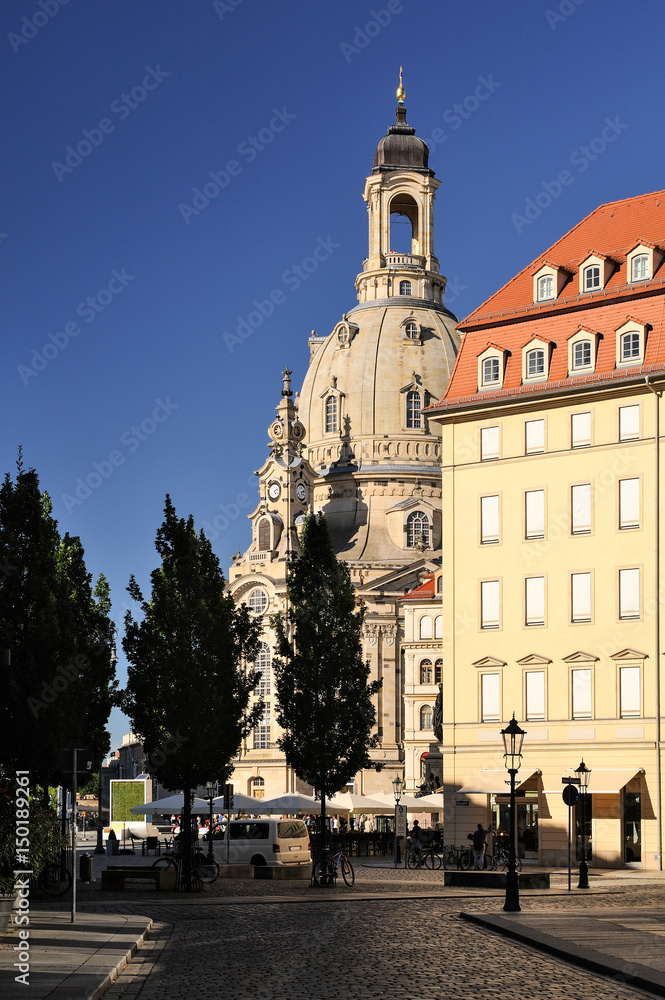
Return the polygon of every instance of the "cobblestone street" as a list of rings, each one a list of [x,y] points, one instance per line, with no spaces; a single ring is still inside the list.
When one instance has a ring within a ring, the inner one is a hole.
[[[622,977],[598,976],[461,920],[460,910],[501,911],[502,893],[443,889],[438,874],[360,867],[354,889],[312,890],[301,884],[234,882],[234,897],[179,897],[163,904],[153,900],[119,901],[96,908],[146,914],[155,920],[155,928],[144,948],[105,995],[108,1000],[180,1000],[184,996],[205,1000],[223,995],[239,1000],[259,997],[385,1000],[484,1000],[488,998],[556,998],[560,1000],[626,1000],[647,994],[621,982]],[[570,910],[578,919],[584,907],[661,906],[665,892],[664,880],[619,874],[595,879],[598,889],[589,894],[563,892],[564,878],[559,875],[556,893],[522,894],[523,910]],[[247,898],[260,885],[261,898]]]

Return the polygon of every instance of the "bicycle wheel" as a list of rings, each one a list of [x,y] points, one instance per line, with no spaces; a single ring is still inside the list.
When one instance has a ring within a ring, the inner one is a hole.
[[[165,870],[177,867],[175,859],[171,856],[167,856],[162,857],[158,857],[153,863],[152,868],[157,868]]]
[[[426,867],[431,870],[439,870],[442,864],[441,857],[433,851],[429,851],[425,856],[425,860],[424,862]]]
[[[347,886],[353,886],[355,879],[355,875],[354,870],[350,861],[346,856],[342,856],[341,861],[341,868],[343,879]]]
[[[420,860],[419,855],[412,851],[407,855],[407,867],[410,869],[416,869],[420,867]]]
[[[472,866],[472,852],[468,849],[464,849],[460,853],[458,861],[458,865],[459,869],[465,871],[469,870]]]
[[[48,896],[60,896],[67,892],[71,886],[72,882],[72,875],[66,867],[57,863],[48,863],[39,875],[39,886]]]
[[[195,856],[195,869],[202,882],[210,884],[214,882],[218,877],[220,873],[220,869],[218,864],[213,857],[211,858],[199,851]]]
[[[450,847],[444,849],[442,861],[444,870],[453,870],[457,868],[457,863],[455,850]]]
[[[499,852],[491,857],[491,866],[493,871],[505,871],[507,868],[507,860],[505,855],[503,852]]]

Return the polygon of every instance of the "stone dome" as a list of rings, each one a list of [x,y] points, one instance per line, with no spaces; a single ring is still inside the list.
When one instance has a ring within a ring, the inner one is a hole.
[[[387,134],[378,143],[374,159],[373,172],[389,170],[409,170],[434,174],[428,167],[429,148],[425,142],[416,136],[415,129],[406,123],[406,109],[401,105],[396,110],[396,124],[389,127]]]

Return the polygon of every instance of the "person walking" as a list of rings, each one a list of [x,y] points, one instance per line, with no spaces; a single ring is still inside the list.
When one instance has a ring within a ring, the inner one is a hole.
[[[422,866],[421,851],[423,845],[427,839],[425,832],[420,827],[418,820],[414,820],[412,826],[410,837],[411,837],[411,851],[416,856],[419,868]]]
[[[480,822],[472,835],[473,851],[474,859],[473,870],[482,870],[483,866],[486,844],[486,836],[492,832],[492,824],[485,830]]]

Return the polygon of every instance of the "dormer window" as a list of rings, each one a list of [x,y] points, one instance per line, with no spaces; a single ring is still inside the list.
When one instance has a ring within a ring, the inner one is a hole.
[[[499,358],[495,357],[491,357],[483,360],[482,371],[482,385],[488,385],[500,382],[500,365]]]
[[[617,350],[616,361],[617,367],[628,365],[640,365],[644,363],[646,341],[647,325],[640,322],[632,317],[628,317],[626,322],[616,330],[617,342]]]
[[[414,511],[408,515],[406,526],[407,540],[407,547],[418,547],[429,548],[430,544],[430,523],[426,514],[421,511]]]
[[[573,346],[573,369],[585,368],[591,365],[592,346],[590,340],[577,341]]]
[[[548,300],[554,298],[554,277],[551,275],[543,275],[538,279],[537,288],[537,297],[538,301]]]
[[[326,433],[335,433],[338,429],[338,416],[337,399],[333,394],[327,397],[325,404],[325,429]]]
[[[422,345],[422,329],[419,323],[414,318],[412,313],[400,323],[400,331],[402,342],[406,344],[418,346]]]
[[[418,327],[416,323],[412,321],[406,323],[404,329],[405,335],[407,339],[417,339],[419,334],[418,333]]]
[[[613,259],[601,253],[592,250],[585,259],[581,262],[579,272],[579,290],[580,294],[596,292],[605,288],[617,264]]]
[[[526,373],[529,378],[543,375],[545,372],[545,352],[541,349],[535,349],[527,353],[526,360]]]
[[[547,381],[550,355],[550,342],[541,338],[533,337],[522,348],[522,381]]]
[[[412,289],[411,282],[407,280],[404,280],[399,282],[399,295],[406,295],[410,296],[412,293]]]
[[[635,282],[649,278],[649,259],[647,254],[641,254],[632,258],[631,269],[631,281]]]
[[[479,390],[488,389],[497,389],[502,387],[504,374],[507,351],[491,342],[478,356],[478,384]]]
[[[594,265],[584,269],[584,291],[591,291],[600,288],[600,284],[601,280],[600,275],[600,267]]]
[[[412,429],[416,428],[420,429],[422,425],[421,411],[422,405],[422,401],[420,392],[411,389],[406,396],[406,427]]]

